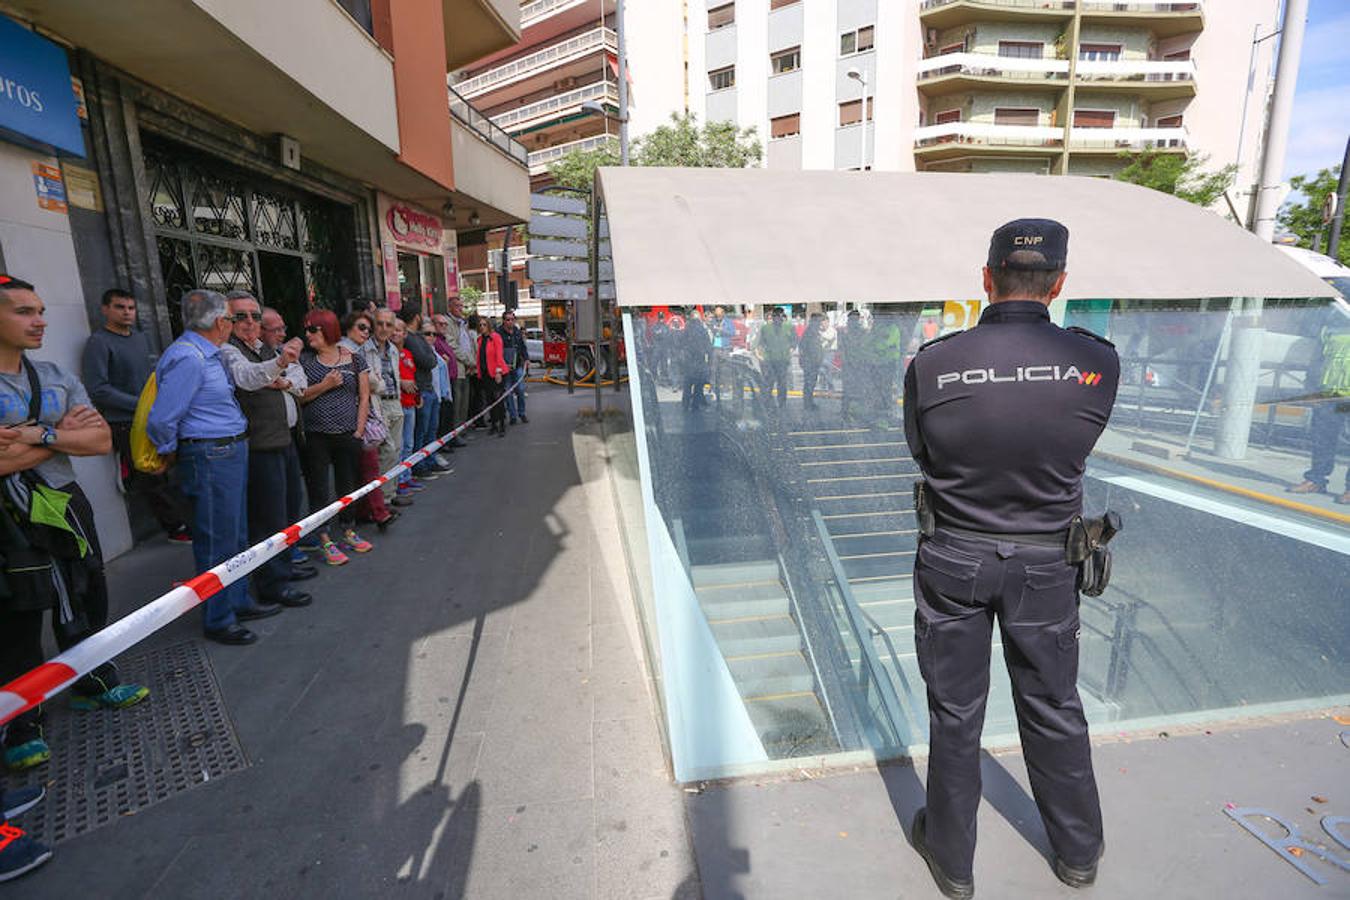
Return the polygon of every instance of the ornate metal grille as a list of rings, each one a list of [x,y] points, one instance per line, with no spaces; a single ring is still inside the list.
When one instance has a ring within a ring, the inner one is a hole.
[[[258,256],[259,251],[300,259],[305,275],[305,294],[320,306],[335,306],[349,295],[354,277],[351,256],[354,223],[347,209],[324,199],[294,191],[152,135],[144,135],[146,186],[144,201],[155,232],[172,331],[176,335],[183,330],[176,298],[193,286],[222,291],[245,289],[255,292],[264,303],[269,302]]]

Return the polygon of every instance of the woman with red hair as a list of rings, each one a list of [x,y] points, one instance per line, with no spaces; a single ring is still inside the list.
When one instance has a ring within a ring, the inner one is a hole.
[[[329,488],[330,470],[338,496],[355,490],[363,437],[370,410],[370,390],[368,368],[363,358],[340,346],[341,334],[338,318],[331,310],[313,309],[304,318],[305,338],[308,348],[299,359],[310,385],[303,393],[305,432],[304,458],[306,482],[312,513],[328,505],[335,499]],[[332,541],[327,527],[318,534],[325,563],[335,566],[348,562],[347,552],[367,552],[373,547],[355,532],[354,508],[348,505],[337,516],[340,545]]]

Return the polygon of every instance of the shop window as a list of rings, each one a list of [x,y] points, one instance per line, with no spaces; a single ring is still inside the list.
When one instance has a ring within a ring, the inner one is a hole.
[[[735,3],[731,3],[708,10],[708,31],[713,31],[734,24],[735,18]]]
[[[735,66],[731,66],[709,72],[709,82],[711,91],[716,91],[728,89],[735,86]]]
[[[780,138],[798,135],[800,131],[800,112],[788,115],[772,118],[770,124],[771,138]]]
[[[770,58],[772,75],[782,74],[799,69],[801,62],[801,52],[799,46],[773,53]]]

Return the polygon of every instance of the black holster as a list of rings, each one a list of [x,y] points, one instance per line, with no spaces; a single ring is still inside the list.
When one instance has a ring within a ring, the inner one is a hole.
[[[1079,567],[1078,588],[1082,593],[1093,597],[1100,596],[1109,584],[1112,560],[1108,544],[1124,525],[1118,513],[1108,510],[1099,518],[1086,519],[1080,515],[1075,517],[1070,524],[1066,548],[1066,562]]]
[[[917,479],[913,486],[914,507],[918,529],[921,536],[930,538],[935,532],[937,523],[932,493],[924,479]]]

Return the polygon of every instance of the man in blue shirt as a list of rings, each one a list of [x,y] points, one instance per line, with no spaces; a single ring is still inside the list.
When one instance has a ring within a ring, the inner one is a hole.
[[[163,353],[157,367],[157,395],[147,420],[147,435],[168,463],[178,462],[183,491],[191,502],[194,557],[199,574],[247,548],[246,498],[248,453],[247,422],[236,400],[233,384],[218,351],[231,335],[233,325],[226,298],[218,292],[199,289],[187,292],[182,299],[182,319],[187,330]],[[238,622],[280,613],[279,604],[251,604],[246,580],[240,579],[205,600],[205,635],[216,642],[239,645],[253,643],[257,636]]]

